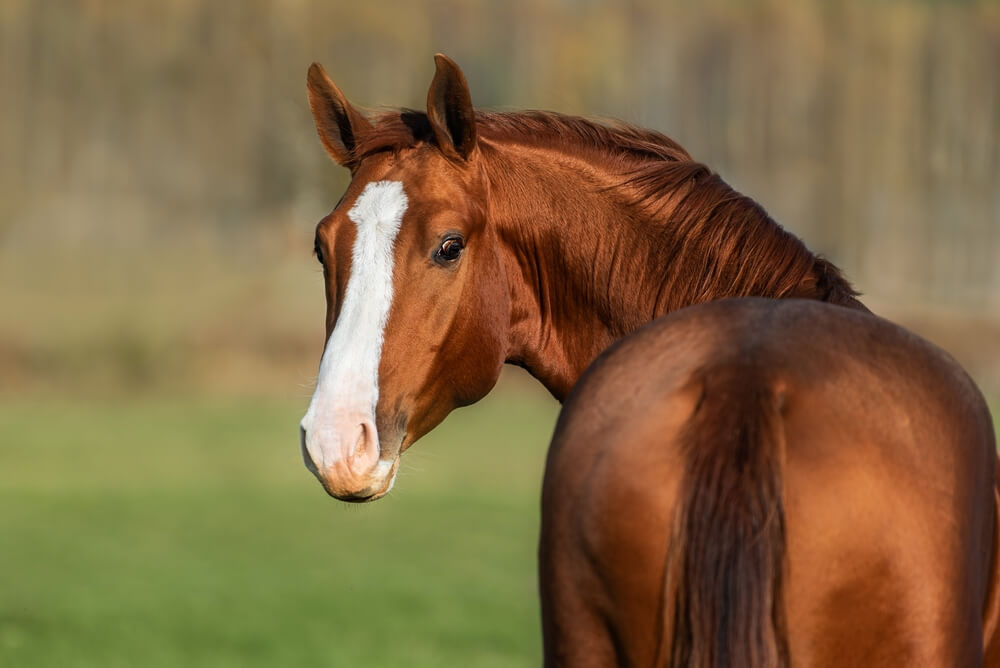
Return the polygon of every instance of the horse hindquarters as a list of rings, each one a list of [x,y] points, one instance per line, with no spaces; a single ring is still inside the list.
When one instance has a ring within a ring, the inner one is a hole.
[[[595,363],[574,390],[561,415],[546,468],[540,560],[547,665],[728,665],[875,666],[983,666],[984,638],[996,634],[998,562],[995,556],[994,476],[997,458],[988,413],[980,393],[949,357],[890,323],[842,309],[814,304],[739,300],[702,305],[672,315],[627,338]],[[998,641],[986,641],[987,665],[1000,668]]]
[[[785,543],[781,488],[782,431],[778,395],[764,379],[749,391],[747,378],[759,373],[741,365],[723,366],[677,378],[676,391],[656,399],[656,408],[640,415],[614,410],[610,425],[592,421],[596,407],[575,405],[565,411],[554,438],[544,482],[539,570],[546,666],[766,666],[770,668],[788,665],[782,599]]]

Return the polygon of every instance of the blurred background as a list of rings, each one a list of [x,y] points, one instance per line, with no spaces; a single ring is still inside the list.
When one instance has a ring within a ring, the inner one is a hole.
[[[534,574],[538,495],[544,453],[558,407],[531,379],[512,371],[484,403],[458,412],[407,454],[399,483],[388,499],[359,509],[328,500],[299,459],[296,428],[309,396],[323,341],[321,273],[311,254],[314,224],[338,201],[348,174],[329,161],[316,138],[305,95],[305,69],[318,60],[359,107],[423,106],[437,50],[464,67],[476,105],[498,109],[540,108],[629,121],[666,132],[848,273],[870,306],[952,351],[995,402],[1000,387],[1000,1],[928,1],[714,0],[699,2],[560,0],[228,1],[3,0],[0,4],[0,666],[538,665],[540,648]]]

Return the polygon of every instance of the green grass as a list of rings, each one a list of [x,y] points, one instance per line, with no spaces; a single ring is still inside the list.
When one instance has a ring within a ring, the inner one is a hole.
[[[505,392],[457,413],[404,456],[399,480],[389,497],[371,505],[351,506],[329,499],[301,464],[295,426],[306,401],[191,399],[37,403],[5,400],[0,406],[0,666],[511,666],[539,664],[540,646],[535,568],[540,475],[557,406],[543,396]]]

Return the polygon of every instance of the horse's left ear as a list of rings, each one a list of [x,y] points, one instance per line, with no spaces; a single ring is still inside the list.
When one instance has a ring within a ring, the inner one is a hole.
[[[468,85],[462,72],[456,63],[442,54],[435,54],[436,71],[428,92],[427,107],[427,114],[437,142],[442,151],[451,157],[457,157],[467,161],[477,147],[477,134],[475,117]]]

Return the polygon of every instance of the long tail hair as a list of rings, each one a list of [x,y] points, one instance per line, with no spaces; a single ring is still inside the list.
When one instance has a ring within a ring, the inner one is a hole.
[[[657,665],[673,668],[785,668],[789,662],[782,591],[786,545],[782,489],[783,428],[780,415],[782,396],[756,367],[738,364],[718,365],[699,374],[703,390],[696,409],[681,434],[686,467],[674,521],[665,575],[663,610],[663,629]]]

